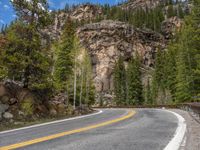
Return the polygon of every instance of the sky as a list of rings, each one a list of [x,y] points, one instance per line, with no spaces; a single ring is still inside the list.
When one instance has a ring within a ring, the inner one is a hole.
[[[93,3],[101,4],[105,4],[107,3],[111,5],[113,5],[117,4],[123,0],[48,0],[49,4],[49,9],[54,10],[65,8],[64,7],[67,2],[70,5],[75,4],[75,5],[88,2]],[[8,24],[18,16],[15,15],[15,11],[14,11],[10,2],[10,0],[0,0],[0,27],[4,24]]]

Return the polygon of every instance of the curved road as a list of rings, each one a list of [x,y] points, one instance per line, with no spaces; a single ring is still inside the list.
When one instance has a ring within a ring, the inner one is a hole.
[[[173,137],[177,128],[178,124],[178,120],[175,115],[166,111],[153,109],[137,109],[135,115],[132,110],[128,109],[104,109],[101,113],[76,119],[30,128],[14,131],[9,132],[5,133],[5,132],[0,133],[0,150],[6,149],[10,149],[13,144],[19,149],[30,150],[163,150]],[[40,142],[41,139],[44,139],[44,142]],[[35,144],[32,144],[34,140]]]

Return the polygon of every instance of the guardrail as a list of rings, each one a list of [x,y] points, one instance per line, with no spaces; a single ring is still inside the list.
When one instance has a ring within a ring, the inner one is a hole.
[[[200,102],[195,102],[197,103],[193,102],[195,103],[185,103],[181,104],[169,105],[145,105],[129,106],[124,105],[126,106],[95,106],[97,107],[94,106],[93,108],[100,108],[98,109],[103,108],[159,108],[174,109],[176,108],[184,110],[188,112],[189,112],[189,113],[196,121],[200,123]]]
[[[180,108],[181,106],[181,109],[188,111],[191,116],[197,121],[200,123],[200,102],[195,102],[197,103],[187,103],[181,104]]]
[[[134,105],[126,106],[128,105],[120,106],[114,106],[110,105],[112,106],[94,106],[91,108],[98,108],[96,109],[105,108],[170,108],[168,109],[172,108],[171,109],[175,108],[179,108],[179,105],[136,105],[132,106]]]

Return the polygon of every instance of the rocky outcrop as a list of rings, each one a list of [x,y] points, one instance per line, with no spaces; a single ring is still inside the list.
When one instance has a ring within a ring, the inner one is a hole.
[[[46,29],[42,31],[42,32],[47,39],[50,38],[49,40],[55,40],[59,39],[62,33],[62,30],[67,19],[69,17],[73,20],[77,22],[90,22],[90,21],[95,19],[98,16],[103,14],[102,9],[100,6],[89,4],[83,4],[70,9],[70,10],[66,12],[67,11],[63,11],[53,12],[55,13],[54,16],[55,16],[54,19],[53,24],[51,25]]]
[[[102,10],[101,7],[100,7],[96,5],[88,4],[84,4],[82,5],[81,5],[77,7],[74,8],[76,9],[72,9],[72,11],[70,13],[70,17],[74,20],[82,21],[83,20],[91,20],[97,17],[97,16],[102,14]]]
[[[166,19],[166,20],[162,22],[161,29],[162,33],[165,37],[167,40],[171,39],[176,35],[177,31],[178,31],[180,30],[183,23],[183,21],[179,18],[176,16],[174,17],[170,17],[172,18]]]
[[[164,1],[158,0],[128,0],[128,2],[124,3],[121,5],[119,6],[123,9],[129,9],[134,10],[140,8],[144,9],[149,8],[151,9],[156,7],[157,6],[162,2]]]
[[[33,93],[30,90],[22,88],[23,87],[19,84],[15,82],[11,81],[7,81],[4,83],[0,83],[0,119],[1,121],[5,119],[5,120],[18,119],[23,119],[27,118],[31,119],[33,117],[37,117],[42,115],[43,114],[48,114],[46,107],[43,105],[41,101],[37,100]],[[41,109],[39,108],[44,107]]]
[[[98,23],[88,24],[83,26],[78,29],[77,33],[80,39],[82,44],[89,52],[91,57],[93,68],[94,80],[96,89],[98,93],[111,94],[113,87],[113,70],[114,66],[120,55],[124,56],[125,60],[125,64],[137,51],[143,59],[143,63],[145,67],[153,67],[154,63],[155,54],[158,48],[164,48],[165,44],[164,37],[159,34],[149,30],[141,30],[129,25],[122,22],[114,21],[110,20],[106,20]]]

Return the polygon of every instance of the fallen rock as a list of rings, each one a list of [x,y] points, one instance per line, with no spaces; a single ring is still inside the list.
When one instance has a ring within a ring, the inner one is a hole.
[[[0,102],[4,104],[9,104],[9,102],[10,98],[6,95],[5,95],[0,98]]]
[[[1,97],[7,94],[7,91],[5,87],[1,82],[0,85],[0,97]]]
[[[10,112],[6,112],[3,114],[3,118],[8,119],[12,119],[13,118],[13,114],[9,113]]]
[[[57,115],[57,111],[56,110],[52,108],[52,109],[49,110],[50,117],[51,116],[56,116]]]
[[[6,113],[5,112],[9,107],[9,106],[5,104],[1,104],[0,102],[0,122],[3,118],[2,119],[2,114]]]
[[[16,98],[12,98],[9,100],[9,104],[12,105],[16,103],[17,103],[18,100]]]

